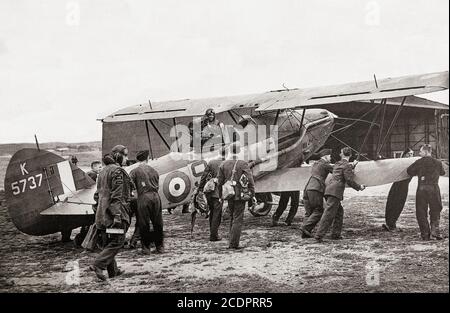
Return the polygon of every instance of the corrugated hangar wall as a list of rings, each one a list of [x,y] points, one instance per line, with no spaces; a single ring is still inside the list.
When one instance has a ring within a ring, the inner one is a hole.
[[[397,121],[393,126],[390,135],[386,138],[387,133],[398,107],[396,106],[388,106],[383,123],[379,114],[366,141],[363,148],[362,144],[368,132],[371,122],[376,114],[376,110],[364,117],[364,121],[357,122],[354,126],[340,131],[340,129],[352,123],[357,119],[370,110],[370,106],[366,105],[361,105],[365,108],[357,108],[350,106],[339,106],[326,108],[339,116],[335,124],[334,132],[325,145],[326,146],[337,150],[346,143],[356,150],[362,150],[363,157],[360,160],[370,159],[374,159],[379,148],[382,144],[380,155],[385,158],[389,158],[400,157],[402,152],[410,146],[417,154],[421,146],[426,143],[431,144],[434,150],[433,153],[438,158],[448,160],[449,156],[448,127],[448,111],[422,108],[404,107],[398,117]],[[380,136],[380,127],[382,131]]]

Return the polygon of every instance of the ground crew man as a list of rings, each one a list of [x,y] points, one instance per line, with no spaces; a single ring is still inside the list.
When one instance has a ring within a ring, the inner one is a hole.
[[[299,203],[300,191],[288,191],[286,192],[281,192],[281,194],[278,207],[272,217],[272,226],[278,226],[279,219],[285,210],[290,199],[290,209],[287,217],[284,223],[288,226],[290,226],[297,212]]]
[[[430,236],[435,239],[440,240],[442,239],[439,228],[440,216],[442,205],[440,190],[438,183],[440,175],[444,175],[445,173],[442,162],[432,157],[432,147],[428,144],[426,144],[421,147],[419,154],[421,158],[408,167],[407,172],[410,176],[418,176],[418,187],[416,193],[416,216],[420,229],[422,240],[431,240]],[[431,228],[431,233],[430,230],[430,224],[428,220],[428,207],[429,209]]]
[[[385,210],[385,224],[381,224],[383,229],[390,232],[398,230],[396,224],[397,221],[404,207],[407,198],[409,186],[412,177],[408,178],[408,179],[396,182],[392,184],[388,194]],[[410,147],[403,152],[402,158],[414,157],[414,152]]]
[[[319,242],[321,242],[333,223],[331,239],[342,239],[341,235],[344,211],[341,203],[346,185],[347,184],[356,190],[364,190],[366,186],[357,184],[353,179],[354,177],[353,165],[348,161],[352,153],[350,147],[343,147],[340,154],[341,160],[337,162],[333,167],[332,176],[325,188],[324,194],[326,201],[324,212],[320,221],[314,238]]]
[[[87,174],[95,183],[97,180],[98,175],[102,169],[102,163],[99,161],[93,161],[91,164],[91,169]]]
[[[130,172],[130,176],[137,190],[137,196],[136,224],[139,230],[142,246],[142,252],[147,255],[150,254],[150,245],[153,241],[155,243],[157,253],[162,253],[164,248],[163,243],[163,225],[161,201],[158,193],[159,187],[159,174],[154,168],[147,164],[149,155],[149,150],[137,152],[136,158],[140,165]],[[151,231],[150,221],[152,225],[153,231]]]
[[[313,164],[311,170],[311,176],[306,185],[304,191],[304,196],[305,210],[308,211],[306,215],[301,229],[302,233],[302,238],[312,238],[311,232],[320,220],[323,213],[323,200],[325,188],[325,180],[329,173],[332,173],[334,167],[330,164],[332,151],[331,149],[324,149],[319,152],[318,156],[321,158]]]
[[[91,171],[87,172],[87,174],[95,183],[97,180],[98,174],[99,174],[102,168],[102,163],[99,161],[93,161],[91,164]],[[77,247],[81,246],[81,245],[85,238],[88,233],[90,226],[86,225],[81,227],[79,234],[76,235],[74,240],[75,244]],[[94,212],[96,211],[98,198],[97,200],[96,198],[96,204],[93,205],[93,208]]]
[[[78,162],[78,160],[76,156],[74,155],[72,155],[71,158],[71,160],[70,160],[72,164],[74,164],[76,166]]]
[[[224,159],[225,151],[223,148],[220,159],[214,159],[209,162],[206,167],[203,173],[198,186],[197,193],[204,190],[205,185],[212,180],[213,180],[215,186],[214,190],[205,193],[209,210],[210,237],[209,240],[212,241],[220,241],[221,239],[218,234],[218,232],[222,217],[222,202],[220,198],[218,184],[218,176],[219,168]]]
[[[95,219],[97,228],[100,232],[103,239],[103,249],[94,262],[93,268],[98,278],[102,280],[107,280],[103,272],[106,268],[110,278],[120,275],[124,271],[118,270],[115,258],[116,255],[124,245],[126,232],[130,224],[130,217],[131,211],[130,204],[132,196],[132,183],[130,178],[125,170],[121,166],[126,164],[128,153],[127,149],[123,146],[119,145],[114,147],[110,155],[104,157],[105,168],[101,172],[97,180],[98,206]],[[107,229],[123,230],[123,234],[111,233],[107,233]]]
[[[239,244],[243,221],[245,205],[250,199],[254,199],[255,190],[254,187],[254,181],[252,173],[247,162],[243,160],[238,160],[238,155],[240,151],[239,143],[236,142],[231,145],[231,150],[232,158],[223,162],[219,167],[218,182],[219,195],[221,199],[223,199],[222,186],[229,180],[234,181],[234,186],[235,194],[232,198],[228,200],[228,206],[230,213],[230,225],[229,248],[232,249],[240,249]]]

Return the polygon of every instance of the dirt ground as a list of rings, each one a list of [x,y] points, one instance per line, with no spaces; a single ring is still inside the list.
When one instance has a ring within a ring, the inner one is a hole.
[[[403,232],[387,233],[381,230],[381,225],[384,221],[384,206],[389,186],[376,187],[371,191],[357,194],[350,192],[343,204],[345,211],[343,240],[317,243],[312,239],[301,239],[299,229],[304,211],[301,206],[292,226],[270,227],[270,217],[254,218],[246,211],[241,243],[245,248],[240,251],[226,250],[229,221],[224,220],[219,230],[224,240],[212,243],[208,241],[208,221],[201,217],[197,220],[194,240],[190,236],[190,216],[177,209],[171,216],[165,211],[164,216],[166,243],[166,253],[161,255],[142,256],[139,250],[123,250],[118,256],[118,265],[127,272],[106,282],[99,282],[88,268],[96,255],[74,247],[72,243],[60,244],[58,234],[41,237],[33,237],[20,233],[12,224],[6,211],[2,192],[0,198],[3,203],[0,210],[0,292],[232,292],[445,292],[449,293],[448,258],[449,247],[448,234],[448,177],[442,187],[444,209],[441,216],[441,225],[445,240],[439,241],[421,242],[419,236],[414,207],[414,196],[410,195],[398,224]],[[414,180],[409,192],[414,193]]]

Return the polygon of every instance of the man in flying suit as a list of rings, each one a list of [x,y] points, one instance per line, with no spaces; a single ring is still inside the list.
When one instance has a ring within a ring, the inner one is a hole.
[[[106,269],[110,278],[120,275],[124,271],[118,270],[115,258],[116,255],[124,245],[126,232],[130,224],[131,204],[132,192],[133,186],[130,178],[127,173],[121,166],[126,164],[128,153],[127,149],[123,145],[119,145],[114,147],[110,155],[104,157],[105,168],[99,174],[97,181],[98,207],[95,218],[96,226],[100,233],[103,240],[103,249],[94,262],[94,270],[98,278],[102,280],[106,280],[106,276],[102,273]],[[123,230],[123,233],[107,233],[107,229],[114,229]]]
[[[422,240],[429,240],[432,238],[438,240],[442,239],[439,228],[440,216],[442,209],[442,204],[440,190],[438,183],[440,175],[445,175],[445,173],[442,162],[432,157],[432,147],[428,144],[426,144],[421,147],[419,154],[421,158],[408,167],[407,172],[409,176],[418,176],[418,187],[416,193],[416,216],[420,229]],[[428,220],[428,209],[429,207],[430,221],[430,224]]]
[[[334,167],[330,164],[332,151],[331,149],[324,149],[319,152],[318,156],[321,158],[314,163],[311,169],[311,176],[304,190],[304,202],[307,204],[309,211],[305,218],[301,229],[302,233],[302,238],[312,238],[311,232],[320,220],[323,213],[323,200],[325,188],[325,180],[329,173],[332,173]]]
[[[248,199],[243,199],[244,192],[245,193],[249,194],[251,198],[254,198],[255,191],[253,175],[247,162],[243,160],[238,160],[238,155],[240,151],[240,146],[238,142],[236,142],[231,145],[232,158],[223,162],[219,167],[218,182],[219,195],[222,200],[222,187],[228,179],[235,181],[234,190],[235,190],[235,194],[232,198],[228,200],[228,206],[230,213],[230,225],[229,248],[232,249],[240,249],[239,244],[243,221],[245,205]],[[232,177],[233,169],[235,167],[234,177]]]
[[[163,241],[163,225],[161,201],[158,193],[159,187],[159,174],[154,168],[147,164],[149,155],[149,150],[137,152],[136,158],[140,165],[130,172],[130,176],[137,190],[137,203],[136,218],[142,244],[142,252],[148,256],[150,253],[150,244],[154,241],[157,253],[163,253],[164,248]],[[151,231],[151,227],[153,227],[153,231]]]
[[[210,108],[211,109],[207,109],[203,118],[201,128],[201,146],[203,147],[205,146],[206,151],[204,152],[215,150],[219,147],[221,147],[224,142],[223,139],[223,130],[224,126],[216,117],[214,110]]]
[[[197,193],[200,191],[203,191],[206,183],[212,179],[215,181],[215,187],[213,191],[205,193],[209,210],[210,237],[209,240],[212,241],[220,241],[221,239],[218,234],[218,230],[221,222],[222,216],[222,203],[220,200],[217,178],[219,170],[219,167],[222,163],[224,159],[225,154],[225,150],[223,148],[219,159],[214,159],[209,161],[203,173],[198,186]]]
[[[344,211],[341,203],[346,185],[347,184],[356,190],[361,191],[365,189],[365,186],[357,184],[354,180],[354,176],[353,165],[348,161],[352,154],[350,147],[343,147],[340,154],[341,160],[337,162],[333,167],[332,176],[328,184],[326,185],[324,194],[326,201],[323,214],[318,225],[318,228],[315,234],[315,239],[319,242],[321,242],[333,223],[331,239],[342,239],[341,235]]]

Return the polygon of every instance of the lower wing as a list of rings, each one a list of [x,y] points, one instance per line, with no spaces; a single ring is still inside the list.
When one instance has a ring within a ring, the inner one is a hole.
[[[358,183],[368,186],[374,186],[387,184],[406,179],[410,177],[405,170],[419,158],[415,158],[409,158],[389,159],[374,161],[369,161],[359,162],[355,169],[355,176],[354,180]],[[255,188],[257,193],[266,192],[275,192],[303,190],[310,177],[310,167],[302,167],[298,168],[288,168],[275,171],[262,177],[255,182]],[[331,178],[329,174],[328,179]]]

